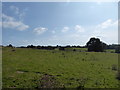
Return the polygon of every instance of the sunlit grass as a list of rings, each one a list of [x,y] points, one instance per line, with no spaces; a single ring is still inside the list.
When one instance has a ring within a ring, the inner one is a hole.
[[[11,48],[5,48],[7,47],[3,48],[3,88],[7,88],[11,87],[12,88],[16,87],[17,88],[22,88],[26,87],[31,88],[35,88],[39,86],[40,86],[40,81],[42,76],[46,74],[54,76],[58,82],[66,88],[76,88],[82,86],[86,88],[117,88],[119,83],[118,84],[118,80],[116,78],[117,70],[113,70],[112,67],[114,64],[117,68],[118,66],[118,54],[114,53],[100,52],[90,52],[70,51],[49,50],[31,49],[27,49],[15,48],[14,50],[16,51],[12,51],[13,49]]]

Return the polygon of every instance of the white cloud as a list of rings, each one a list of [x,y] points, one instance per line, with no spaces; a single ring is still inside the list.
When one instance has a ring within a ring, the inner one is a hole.
[[[93,30],[92,36],[99,36],[109,44],[116,43],[118,43],[118,20],[109,19],[100,24],[95,26],[95,28],[93,28],[94,32]]]
[[[15,13],[15,14],[19,14],[20,12],[19,13],[19,8],[15,6],[10,6],[10,9],[16,12]]]
[[[33,30],[33,31],[39,35],[42,34],[48,30],[47,28],[42,27],[38,27]]]
[[[93,33],[96,35],[96,34],[99,35],[103,35],[103,33],[105,33],[104,36],[106,34],[107,36],[106,32],[110,32],[109,33],[111,32],[112,33],[117,31],[118,27],[118,20],[113,21],[112,19],[109,19],[100,24],[95,26],[96,27],[92,29],[94,29]],[[114,35],[114,34],[113,33],[113,35]]]
[[[21,31],[25,30],[29,28],[29,26],[24,24],[24,23],[20,21],[16,21],[15,18],[8,16],[4,14],[3,13],[3,18],[2,16],[3,20],[3,23],[2,21],[3,28],[7,28],[14,29]]]
[[[62,30],[62,32],[67,32],[69,29],[69,27],[64,27]]]
[[[76,25],[75,28],[76,31],[80,32],[84,32],[85,30],[82,26],[78,25]]]
[[[19,22],[19,27],[18,25],[17,30],[23,31],[24,30],[28,29],[29,27],[29,26],[24,24],[21,22]]]
[[[97,28],[100,28],[105,29],[112,26],[117,26],[118,24],[118,20],[114,21],[111,19],[109,19],[105,21],[97,26]]]
[[[23,19],[26,13],[24,12],[28,10],[28,8],[23,8],[25,9],[21,10],[17,7],[12,5],[11,7],[10,5],[10,10],[15,14],[17,15],[18,19],[21,19],[19,20],[23,21]]]
[[[3,21],[14,21],[15,19],[13,17],[5,15],[6,14],[2,14]]]
[[[25,15],[25,12],[23,12],[19,14],[19,18],[22,22]]]

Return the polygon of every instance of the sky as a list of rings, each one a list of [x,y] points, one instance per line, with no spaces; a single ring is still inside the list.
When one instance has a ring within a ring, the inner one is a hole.
[[[118,42],[118,3],[116,2],[15,2],[3,2],[2,5],[2,25],[0,22],[0,26],[2,26],[2,43],[3,45],[7,45],[11,43],[14,46],[18,46],[37,45],[54,45],[52,46],[59,45],[63,45],[61,46],[68,45],[80,45],[82,46],[86,44],[89,40],[92,37],[101,38],[99,39],[107,44],[117,44]]]

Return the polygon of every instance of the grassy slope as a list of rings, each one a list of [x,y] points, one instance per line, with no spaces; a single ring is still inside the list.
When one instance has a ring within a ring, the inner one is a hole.
[[[104,53],[97,52],[99,53],[93,52],[88,52],[68,51],[48,50],[28,49],[24,49],[16,48],[13,52],[11,48],[3,48],[3,59],[2,63],[3,67],[3,86],[4,88],[9,87],[27,87],[32,88],[40,86],[40,78],[45,74],[53,75],[57,80],[58,81],[67,88],[75,88],[81,86],[83,86],[89,88],[94,87],[105,88],[114,88],[118,87],[118,82],[116,78],[117,71],[111,69],[113,65],[117,66],[118,62],[118,55],[115,53]]]

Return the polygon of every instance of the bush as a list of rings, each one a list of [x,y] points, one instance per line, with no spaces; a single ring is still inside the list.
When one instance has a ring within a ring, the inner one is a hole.
[[[113,64],[115,65],[112,65],[112,70],[118,71],[116,70],[118,70],[117,65]]]
[[[59,47],[59,50],[63,50],[64,52],[65,48],[63,47]]]
[[[115,53],[120,53],[120,46],[117,46],[115,50]]]
[[[116,77],[119,81],[120,79],[120,70],[119,70]]]

